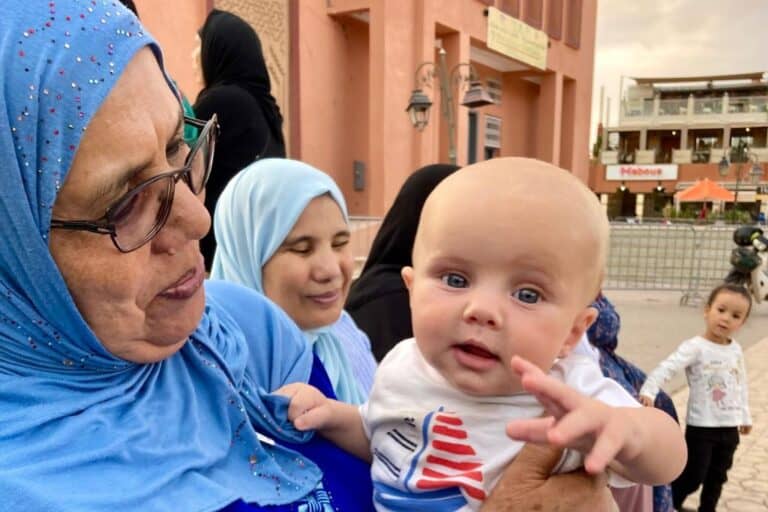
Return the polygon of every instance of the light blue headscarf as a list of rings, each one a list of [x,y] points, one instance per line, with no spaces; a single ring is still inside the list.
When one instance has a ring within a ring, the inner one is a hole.
[[[266,396],[266,391],[289,381],[307,381],[313,356],[288,318],[251,291],[233,286],[218,289],[218,299],[209,295],[201,323],[184,347],[170,358],[155,364],[132,364],[108,354],[80,314],[47,247],[52,207],[88,124],[137,50],[149,45],[160,63],[160,51],[133,15],[114,0],[31,0],[5,3],[0,21],[0,293],[0,510],[132,511],[137,510],[215,510],[239,498],[260,504],[291,503],[315,487],[321,476],[315,465],[291,451],[260,443],[255,428],[272,438],[297,439],[287,425],[270,421],[271,416],[284,416],[285,401]],[[248,323],[228,313],[234,304],[248,305]]]
[[[305,163],[288,159],[264,159],[247,166],[228,183],[218,200],[214,216],[214,227],[217,245],[210,278],[227,280],[253,288],[263,294],[262,269],[284,241],[309,203],[314,199],[328,193],[339,206],[346,222],[348,215],[343,195],[331,177]],[[330,326],[304,331],[309,341],[314,344],[314,350],[324,365],[339,400],[357,404],[364,402],[367,396],[355,377],[343,344]]]

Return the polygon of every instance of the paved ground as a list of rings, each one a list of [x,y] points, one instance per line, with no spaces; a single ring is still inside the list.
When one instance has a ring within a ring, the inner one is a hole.
[[[735,335],[745,350],[750,389],[750,404],[754,424],[752,434],[743,436],[717,511],[736,512],[768,511],[768,304],[756,305],[746,325]],[[621,315],[622,327],[620,334],[618,352],[647,371],[651,369],[678,345],[682,340],[703,332],[702,306],[679,306],[680,293],[670,293],[607,290],[606,295],[613,301]],[[684,417],[688,392],[683,375],[678,377],[668,388],[673,395],[679,414]],[[698,496],[693,494],[686,502],[686,509],[697,510]]]

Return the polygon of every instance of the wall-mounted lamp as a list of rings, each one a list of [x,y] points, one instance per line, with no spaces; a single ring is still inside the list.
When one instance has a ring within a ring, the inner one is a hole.
[[[662,185],[661,181],[658,181],[657,184],[658,185],[654,188],[655,192],[659,193],[663,193],[665,190],[665,189]]]
[[[449,132],[449,162],[456,165],[455,132],[455,114],[452,93],[452,89],[454,84],[460,92],[465,85],[469,87],[463,98],[461,105],[471,108],[478,108],[495,103],[477,77],[474,67],[469,63],[460,63],[454,66],[449,73],[447,69],[446,58],[446,51],[441,47],[438,52],[438,63],[424,62],[419,65],[415,72],[415,85],[406,110],[413,126],[420,131],[429,123],[429,110],[432,103],[423,91],[421,87],[431,87],[432,80],[437,79],[439,84],[441,95],[441,110],[448,124]],[[462,74],[463,68],[467,68],[467,73]]]
[[[673,130],[672,132],[672,136],[676,136],[677,133],[676,130]]]
[[[421,89],[416,89],[412,92],[406,112],[407,111],[412,124],[418,131],[422,131],[424,127],[428,124],[429,118],[429,110],[432,104],[429,98],[423,93]]]
[[[618,188],[619,191],[623,193],[627,191],[628,189],[628,188],[623,180]]]

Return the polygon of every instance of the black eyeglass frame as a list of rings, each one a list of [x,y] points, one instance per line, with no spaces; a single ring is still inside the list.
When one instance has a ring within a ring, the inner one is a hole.
[[[183,118],[184,123],[192,125],[201,129],[196,142],[188,154],[182,168],[158,174],[140,183],[127,192],[108,207],[105,213],[101,218],[94,220],[69,220],[51,219],[50,229],[59,229],[85,231],[100,234],[108,234],[116,248],[123,253],[128,253],[138,249],[153,239],[165,225],[172,209],[175,187],[179,180],[183,179],[193,193],[198,196],[205,188],[211,173],[212,163],[215,150],[215,142],[220,129],[215,114],[207,121],[185,116]],[[117,239],[117,229],[112,217],[114,212],[119,211],[139,193],[152,184],[163,179],[169,179],[169,183],[166,197],[158,213],[158,217],[154,226],[140,243],[133,247],[125,249],[121,247]],[[212,129],[208,159],[200,188],[196,191],[191,174],[191,165],[194,158]]]

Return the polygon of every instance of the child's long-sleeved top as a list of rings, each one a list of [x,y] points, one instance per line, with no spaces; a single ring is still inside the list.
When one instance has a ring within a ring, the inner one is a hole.
[[[649,376],[641,389],[640,394],[654,398],[660,388],[684,367],[690,390],[686,423],[693,426],[706,427],[718,427],[752,425],[748,404],[748,385],[742,349],[734,339],[727,345],[717,344],[699,335],[683,342],[678,349],[658,365]]]

